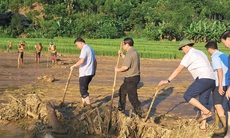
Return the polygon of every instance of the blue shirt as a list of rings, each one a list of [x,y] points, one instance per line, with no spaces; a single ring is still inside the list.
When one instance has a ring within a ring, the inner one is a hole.
[[[230,71],[229,69],[228,72],[228,86],[230,86]],[[228,68],[230,69],[230,54],[228,57]]]
[[[94,75],[95,74],[95,70],[94,70],[96,58],[94,52],[94,51],[91,47],[86,44],[86,46],[85,44],[81,50],[81,52],[79,58],[83,58],[84,60],[84,62],[81,66],[80,64],[79,71],[79,77]]]
[[[216,80],[216,85],[217,87],[219,83],[217,82],[219,82],[218,79],[217,69],[222,69],[223,71],[223,75],[222,86],[227,86],[228,84],[228,56],[225,54],[217,50],[212,54],[211,59],[212,57],[212,65],[214,72],[214,73]]]

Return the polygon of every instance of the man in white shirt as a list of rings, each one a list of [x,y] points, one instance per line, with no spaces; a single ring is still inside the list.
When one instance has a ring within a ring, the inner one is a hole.
[[[89,96],[88,88],[89,84],[91,81],[93,77],[96,73],[97,62],[94,51],[91,47],[86,44],[84,39],[80,38],[77,38],[74,42],[74,43],[81,51],[78,62],[72,66],[71,67],[71,71],[74,68],[79,66],[79,82],[80,92],[81,94],[83,107],[84,107],[86,103],[86,108],[89,109],[91,108],[91,104]]]
[[[207,57],[204,52],[201,51],[194,48],[193,47],[194,43],[185,38],[180,42],[178,51],[179,50],[183,50],[181,51],[185,54],[179,65],[168,78],[167,80],[163,80],[159,82],[158,86],[160,86],[166,84],[170,82],[186,67],[192,75],[194,79],[194,82],[189,86],[184,95],[184,98],[187,102],[196,107],[201,111],[201,116],[198,120],[198,122],[202,122],[201,126],[200,124],[200,129],[204,131],[206,131],[206,119],[212,116],[211,112],[208,108],[209,101],[209,97],[212,90],[214,89],[215,85],[215,79],[213,71],[209,61]],[[199,101],[195,98],[199,95]]]

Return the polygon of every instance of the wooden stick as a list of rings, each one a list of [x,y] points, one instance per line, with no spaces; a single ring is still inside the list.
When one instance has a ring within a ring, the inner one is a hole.
[[[11,98],[20,103],[24,106],[26,105],[18,99],[11,95],[9,95]]]
[[[100,114],[98,108],[96,108],[97,113],[98,117],[99,128],[101,135],[102,133],[102,125],[101,124],[102,120],[100,116]]]
[[[71,69],[69,75],[68,79],[67,80],[66,86],[65,87],[63,96],[62,103],[64,103],[64,101],[66,93],[70,80],[73,69]]]
[[[150,113],[151,110],[154,102],[159,91],[161,90],[160,87],[156,87],[154,96],[153,97],[149,108],[146,116],[144,120],[144,122],[146,122]]]
[[[109,116],[109,120],[107,128],[107,138],[108,136],[109,130],[111,122],[112,113],[112,109],[114,94],[115,90],[116,82],[117,71],[115,71],[114,77],[114,81],[112,91],[111,100],[110,109]],[[119,53],[117,60],[116,67],[118,67],[120,58],[121,55]],[[122,43],[121,43],[119,51],[120,50],[121,52],[122,47]]]
[[[49,50],[49,46],[47,49],[48,54],[47,52],[47,69],[48,67],[48,60]]]

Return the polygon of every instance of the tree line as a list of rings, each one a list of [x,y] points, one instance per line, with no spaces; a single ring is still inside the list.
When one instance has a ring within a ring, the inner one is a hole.
[[[222,0],[171,0],[8,0],[0,2],[0,13],[3,13],[10,9],[12,11],[17,13],[22,8],[34,9],[34,3],[38,3],[42,5],[42,11],[32,10],[25,15],[31,22],[30,27],[23,27],[18,16],[13,16],[9,25],[0,26],[0,30],[1,36],[16,37],[23,35],[27,37],[34,38],[38,37],[42,38],[65,37],[76,37],[80,36],[93,39],[108,38],[113,39],[128,36],[135,38],[142,38],[150,40],[180,40],[185,37],[192,39],[198,42],[205,42],[211,40],[218,41],[221,33],[230,27],[230,1]]]

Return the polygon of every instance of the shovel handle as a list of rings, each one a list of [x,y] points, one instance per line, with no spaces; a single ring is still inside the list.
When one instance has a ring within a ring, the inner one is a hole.
[[[68,79],[67,80],[66,85],[64,91],[63,98],[62,102],[64,103],[64,101],[67,89],[70,81],[71,75],[73,71],[73,69],[71,69],[69,75]]]
[[[150,113],[151,110],[154,102],[158,93],[161,89],[161,87],[156,87],[156,91],[153,97],[149,108],[146,116],[144,120],[144,122],[146,122]]]
[[[112,113],[112,108],[114,96],[115,89],[116,83],[117,71],[115,71],[114,77],[113,88],[112,89],[111,100],[109,112],[109,120],[107,128],[107,138],[108,136],[111,123]],[[118,66],[119,65],[120,55],[118,55],[116,66]],[[119,51],[120,50],[122,49],[122,43],[121,43]]]

